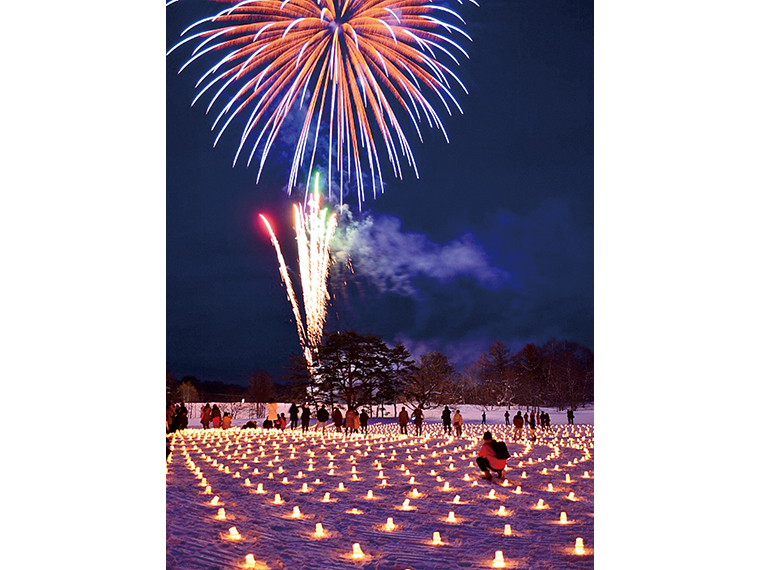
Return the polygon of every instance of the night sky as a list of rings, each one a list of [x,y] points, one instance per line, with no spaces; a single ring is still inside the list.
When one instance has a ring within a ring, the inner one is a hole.
[[[381,335],[387,343],[403,342],[416,357],[429,350],[441,350],[460,366],[470,363],[493,341],[500,340],[516,350],[528,342],[544,343],[551,338],[571,340],[594,349],[594,43],[593,2],[484,0],[480,6],[455,4],[474,43],[460,41],[470,55],[456,71],[470,93],[453,90],[465,113],[449,115],[437,104],[451,143],[438,130],[423,128],[424,144],[407,130],[421,176],[406,168],[403,181],[394,178],[388,162],[383,163],[386,189],[376,200],[370,197],[359,212],[354,194],[347,197],[352,219],[342,219],[333,249],[342,260],[349,252],[355,273],[335,264],[330,284],[331,301],[325,331],[348,330]],[[209,66],[204,62],[177,73],[190,51],[173,52],[166,60],[166,366],[177,378],[186,376],[244,384],[252,370],[264,370],[280,381],[289,356],[300,351],[291,309],[280,279],[275,252],[256,215],[266,213],[274,225],[288,265],[296,267],[291,206],[303,196],[284,193],[290,162],[287,148],[266,163],[260,184],[256,184],[257,164],[231,166],[240,130],[228,130],[214,149],[213,114],[205,115],[206,99],[191,109],[195,82]],[[167,49],[177,42],[181,29],[218,9],[218,5],[190,0],[167,7]]]

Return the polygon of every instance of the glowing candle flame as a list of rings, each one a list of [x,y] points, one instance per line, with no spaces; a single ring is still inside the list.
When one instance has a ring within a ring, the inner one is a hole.
[[[581,555],[585,553],[583,541],[583,539],[579,537],[577,539],[576,537],[575,548],[575,553],[579,555]]]
[[[211,499],[210,504],[214,506],[218,505],[219,501],[219,496],[215,496]]]
[[[226,516],[225,509],[223,508],[219,508],[218,511],[216,518],[218,520],[226,520]]]
[[[420,494],[416,488],[413,488],[412,493],[412,497],[415,498],[419,498],[420,496]]]
[[[299,508],[298,506],[294,506],[293,508],[292,515],[293,518],[299,518],[301,517],[301,513]]]
[[[307,483],[304,483],[303,482],[301,491],[305,493],[309,491]]]
[[[547,491],[552,492],[554,491],[553,486],[550,482],[547,487]]]
[[[322,502],[329,502],[330,500],[330,493],[328,492],[326,492],[323,497]]]
[[[385,529],[389,531],[393,530],[396,528],[392,517],[388,517],[385,525]]]
[[[251,486],[251,482],[249,478],[246,478],[244,484],[246,487],[250,487]]]
[[[229,528],[228,533],[228,538],[231,540],[239,540],[242,538],[238,531],[237,530],[235,526]]]
[[[279,493],[276,493],[274,497],[274,504],[282,504],[283,502]]]
[[[452,522],[452,523],[456,522],[456,519],[453,511],[450,511],[446,520],[448,522]]]
[[[409,506],[410,501],[409,499],[405,499],[403,502],[402,509],[405,510],[411,510],[410,504]]]
[[[433,545],[441,545],[442,543],[440,535],[440,532],[436,531],[434,532],[433,533],[433,540],[432,538]]]
[[[443,491],[449,491],[450,489],[449,483],[447,482],[445,482],[443,487]]]
[[[262,483],[258,483],[256,491],[256,493],[263,494],[264,492],[263,485]]]
[[[504,529],[504,535],[507,536],[511,536],[512,534],[511,525],[509,524],[505,524]]]
[[[545,505],[543,499],[539,499],[536,505],[536,508],[541,509],[547,508],[547,505]]]
[[[352,546],[352,553],[351,558],[358,559],[363,558],[364,556],[359,543],[354,543]]]
[[[503,505],[499,507],[497,514],[499,516],[506,516],[506,511],[504,506]]]
[[[521,488],[521,486],[517,486],[515,490],[512,492],[515,494],[520,494],[522,493]]]
[[[322,523],[316,523],[314,535],[317,537],[321,537],[325,536],[325,534]]]
[[[368,490],[366,498],[369,499],[373,499],[373,492],[372,490]]]
[[[460,496],[456,494],[453,500],[454,505],[455,504],[459,504],[460,502]]]
[[[246,554],[245,559],[244,567],[247,568],[254,568],[255,566],[255,559],[253,554],[249,553],[250,554]]]
[[[571,482],[570,474],[566,474],[565,481],[566,482]]]
[[[567,518],[566,511],[565,513],[564,511],[560,513],[560,523],[563,524],[567,524]]]
[[[489,499],[495,499],[495,489],[494,491],[493,489],[489,491],[488,496]]]
[[[506,566],[502,551],[496,551],[495,553],[495,557],[492,566],[494,568],[505,568]]]

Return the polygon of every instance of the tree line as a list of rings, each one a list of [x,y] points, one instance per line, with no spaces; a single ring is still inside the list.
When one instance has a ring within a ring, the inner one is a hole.
[[[328,334],[317,348],[317,361],[310,371],[302,355],[293,355],[286,369],[286,383],[278,384],[265,371],[250,374],[247,387],[215,382],[202,382],[189,376],[177,381],[167,373],[167,397],[187,402],[200,401],[239,402],[243,397],[263,412],[266,402],[273,398],[278,401],[358,407],[363,406],[378,410],[381,415],[396,414],[399,403],[424,409],[445,405],[473,404],[485,407],[508,406],[531,406],[575,409],[581,404],[593,401],[593,351],[577,343],[552,339],[541,346],[530,342],[514,353],[503,342],[495,341],[473,363],[458,372],[445,354],[433,350],[415,360],[402,343],[391,347],[377,336],[348,331]]]

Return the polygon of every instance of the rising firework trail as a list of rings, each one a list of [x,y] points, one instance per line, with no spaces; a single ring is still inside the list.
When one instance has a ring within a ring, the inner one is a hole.
[[[213,58],[213,63],[197,82],[199,91],[193,103],[206,96],[210,99],[206,112],[217,109],[212,131],[219,127],[215,144],[237,116],[243,128],[233,165],[247,153],[249,165],[258,149],[260,153],[257,181],[280,130],[296,106],[303,116],[287,187],[289,192],[297,185],[299,172],[308,158],[308,172],[312,173],[320,135],[328,137],[328,196],[331,200],[333,171],[338,173],[342,190],[345,177],[356,177],[359,206],[365,198],[363,173],[368,165],[374,195],[383,184],[380,156],[385,154],[395,176],[402,179],[402,158],[418,177],[417,165],[401,123],[413,128],[422,142],[421,123],[441,130],[448,141],[445,128],[429,97],[451,114],[453,106],[463,112],[451,89],[454,83],[467,93],[463,83],[447,65],[469,55],[452,37],[471,39],[458,25],[465,23],[459,14],[438,0],[249,0],[240,1],[214,0],[234,5],[190,25],[181,35],[188,35],[166,53],[183,46],[194,46],[192,54],[179,71],[202,59]],[[305,181],[308,196],[312,175]]]
[[[280,273],[293,309],[300,342],[309,367],[313,365],[317,347],[321,341],[329,297],[327,286],[330,262],[329,244],[337,226],[337,216],[334,212],[328,216],[327,208],[319,209],[320,196],[318,190],[318,173],[315,180],[315,191],[310,195],[306,211],[298,203],[294,207],[294,223],[298,253],[299,271],[303,300],[304,318],[302,319],[294,289],[278,241],[272,228],[267,219],[259,214],[266,226],[277,255]]]

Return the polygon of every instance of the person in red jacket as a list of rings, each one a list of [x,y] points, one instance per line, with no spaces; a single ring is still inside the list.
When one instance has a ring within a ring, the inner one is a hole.
[[[483,479],[492,479],[491,471],[495,471],[498,478],[503,478],[506,465],[506,459],[498,459],[492,445],[494,441],[490,432],[486,431],[483,436],[484,441],[482,445],[476,461],[477,465],[483,472]]]

